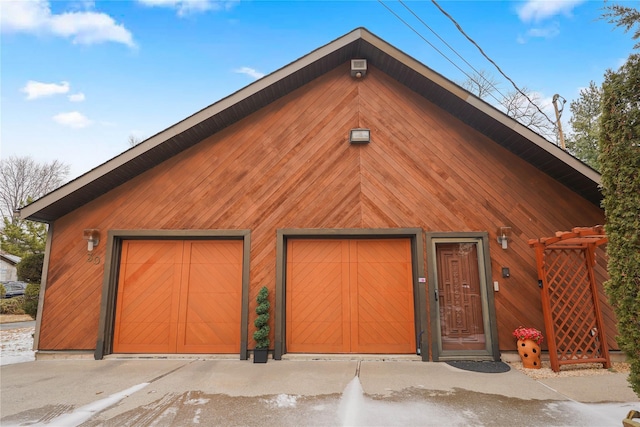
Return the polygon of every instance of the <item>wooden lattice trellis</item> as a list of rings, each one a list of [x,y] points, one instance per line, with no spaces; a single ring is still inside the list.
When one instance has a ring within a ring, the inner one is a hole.
[[[542,305],[551,366],[555,373],[559,371],[561,365],[584,363],[602,363],[604,368],[609,368],[611,364],[608,351],[604,325],[598,299],[598,291],[594,271],[596,247],[606,243],[607,239],[602,226],[573,228],[571,232],[557,232],[555,237],[532,239],[528,244],[535,249],[538,275],[541,288]]]

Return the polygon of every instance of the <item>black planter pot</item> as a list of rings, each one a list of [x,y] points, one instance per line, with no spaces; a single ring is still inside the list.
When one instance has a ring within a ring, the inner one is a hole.
[[[253,356],[254,356],[253,361],[255,363],[267,363],[268,357],[268,349],[264,348],[266,349],[254,349]]]

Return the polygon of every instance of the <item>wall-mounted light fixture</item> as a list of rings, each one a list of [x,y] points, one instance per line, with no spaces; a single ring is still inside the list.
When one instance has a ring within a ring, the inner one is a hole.
[[[500,242],[502,249],[506,250],[508,247],[508,242],[510,238],[511,232],[511,227],[505,227],[500,227],[497,234],[497,240],[499,244]]]
[[[365,129],[359,128],[357,129],[351,129],[350,133],[349,142],[352,144],[365,144],[370,142],[370,129]]]
[[[350,72],[352,77],[359,79],[365,76],[367,71],[367,59],[351,59],[351,67]]]
[[[83,232],[83,237],[87,242],[87,247],[89,252],[93,251],[94,247],[97,246],[100,240],[100,233],[98,229],[85,229]]]

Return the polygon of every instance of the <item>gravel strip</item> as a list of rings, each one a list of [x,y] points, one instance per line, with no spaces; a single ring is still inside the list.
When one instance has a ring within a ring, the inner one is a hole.
[[[550,362],[543,360],[541,369],[532,369],[524,368],[521,362],[508,362],[511,367],[524,373],[528,376],[535,379],[571,377],[600,375],[609,375],[621,373],[630,373],[630,364],[623,362],[612,362],[612,367],[608,369],[604,369],[601,363],[594,363],[567,365],[561,366],[560,372],[554,372],[551,368]]]

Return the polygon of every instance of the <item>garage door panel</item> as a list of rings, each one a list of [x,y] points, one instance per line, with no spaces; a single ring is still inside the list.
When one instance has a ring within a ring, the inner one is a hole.
[[[199,264],[191,265],[189,269],[188,288],[189,292],[205,292],[222,294],[227,293],[238,293],[238,283],[242,281],[241,265],[231,264],[219,264],[211,263],[209,264]]]
[[[341,241],[315,240],[313,241],[293,241],[289,244],[287,254],[287,280],[296,284],[288,287],[286,308],[287,330],[287,349],[291,352],[308,352],[312,351],[333,352],[348,352],[348,336],[344,332],[344,321],[349,318],[348,306],[344,305],[344,295],[348,290],[348,268],[342,261],[345,256],[344,251],[349,249]]]
[[[236,322],[240,322],[240,313],[238,310],[237,303],[240,298],[240,294],[212,293],[204,293],[189,293],[186,311],[186,323],[197,322],[219,323]]]
[[[371,321],[375,318],[385,322],[392,321],[406,321],[413,322],[413,295],[405,293],[396,293],[392,295],[388,293],[381,294],[367,287],[359,286],[358,291],[358,305],[360,309],[360,318],[366,321]],[[382,294],[387,297],[381,298]]]
[[[175,343],[172,343],[171,328],[169,322],[162,323],[140,322],[131,322],[121,328],[119,340],[119,349],[115,352],[132,353],[154,353],[158,352],[167,353],[175,351]],[[176,339],[174,334],[173,339]]]
[[[354,347],[356,352],[395,353],[410,353],[415,351],[415,329],[413,303],[413,289],[410,246],[409,240],[391,240],[387,241],[360,241],[357,245],[358,262],[353,268],[357,269],[356,277],[358,322]],[[379,257],[380,262],[373,262]]]
[[[116,309],[116,325],[114,333],[114,352],[173,353],[236,353],[240,351],[240,336],[242,284],[242,251],[243,245],[241,241],[124,241],[123,245],[120,277]]]
[[[135,243],[128,246],[128,260],[133,263],[140,264],[158,265],[163,264],[174,264],[176,260],[176,255],[181,256],[182,248],[176,245],[176,242],[172,241],[168,241],[164,242],[160,241],[137,241],[124,243]],[[181,252],[176,252],[178,250]]]
[[[410,245],[407,245],[408,240],[400,239],[391,239],[387,240],[361,240],[355,242],[357,249],[357,263],[365,263],[367,262],[376,264],[391,263],[400,263],[405,262],[408,258],[410,261]]]
[[[199,242],[190,242],[191,250],[191,264],[237,264],[242,261],[242,256],[243,246],[237,243],[241,241],[203,241]]]
[[[179,324],[178,328],[184,330],[184,334],[180,336],[177,350],[181,353],[238,353],[240,344],[239,335],[239,331],[235,322],[227,323],[215,323],[191,322],[186,324]],[[211,351],[212,347],[216,351]]]
[[[318,348],[322,348],[322,352],[335,353],[341,353],[348,352],[348,347],[345,351],[345,345],[341,322],[337,321],[329,322],[310,322],[298,324],[291,330],[291,342],[293,346],[292,352],[318,352]]]
[[[386,240],[290,240],[287,245],[286,324],[288,352],[337,353],[414,353],[416,348],[411,247],[409,239],[390,239]]]
[[[296,240],[291,242],[287,255],[291,263],[339,263],[343,261],[342,246],[342,241],[336,240]]]
[[[382,328],[377,324],[359,323],[358,332],[356,339],[356,343],[358,352],[365,353],[403,354],[412,353],[415,351],[413,334],[409,334],[409,327],[413,328],[413,322],[409,325],[405,323],[395,322],[389,322]]]

